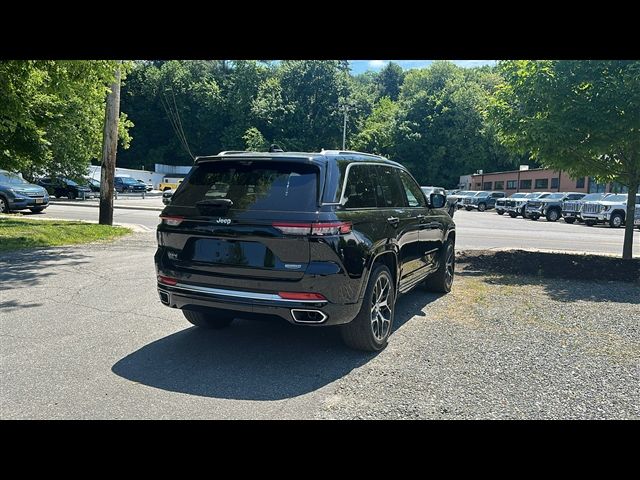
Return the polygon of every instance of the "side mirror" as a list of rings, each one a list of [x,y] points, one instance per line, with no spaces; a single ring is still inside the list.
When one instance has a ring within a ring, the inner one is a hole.
[[[446,196],[442,194],[437,193],[434,193],[430,194],[430,207],[433,208],[442,208],[445,206],[446,202]]]

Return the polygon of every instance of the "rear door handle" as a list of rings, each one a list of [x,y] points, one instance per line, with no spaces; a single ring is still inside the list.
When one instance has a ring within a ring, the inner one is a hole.
[[[387,220],[387,222],[391,224],[392,226],[397,227],[400,221],[398,217],[388,217]]]

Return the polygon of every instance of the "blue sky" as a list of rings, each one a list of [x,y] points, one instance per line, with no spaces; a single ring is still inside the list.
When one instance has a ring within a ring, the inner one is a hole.
[[[378,71],[380,70],[391,61],[397,63],[405,69],[418,68],[426,67],[431,64],[434,60],[349,60],[352,72],[355,76],[368,70],[373,71]],[[462,67],[467,67],[467,68],[485,65],[493,65],[497,62],[494,60],[452,60],[452,62]]]

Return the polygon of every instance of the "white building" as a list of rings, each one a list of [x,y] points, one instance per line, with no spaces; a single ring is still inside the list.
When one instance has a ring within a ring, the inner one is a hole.
[[[137,180],[142,180],[143,182],[152,184],[154,189],[158,189],[158,185],[163,182],[168,183],[176,182],[185,177],[192,167],[190,166],[178,166],[159,164],[155,164],[155,171],[140,170],[116,167],[115,172],[115,176],[131,177]],[[101,166],[90,165],[88,173],[88,176],[99,181],[101,174]]]

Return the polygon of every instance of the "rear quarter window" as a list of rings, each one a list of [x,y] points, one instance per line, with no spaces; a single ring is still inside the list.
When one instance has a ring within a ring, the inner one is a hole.
[[[195,207],[197,202],[212,199],[230,199],[233,203],[232,210],[317,211],[318,199],[318,185],[319,169],[314,165],[290,162],[236,160],[207,162],[197,165],[173,196],[172,206]]]

